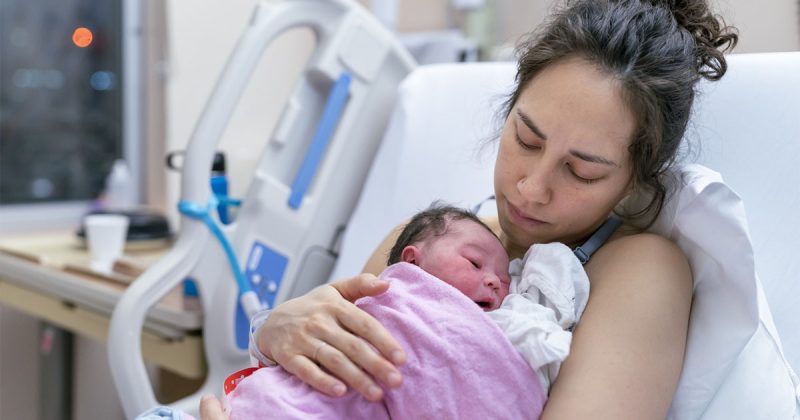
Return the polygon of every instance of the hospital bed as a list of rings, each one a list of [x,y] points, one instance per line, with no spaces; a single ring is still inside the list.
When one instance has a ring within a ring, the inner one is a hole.
[[[198,124],[183,166],[182,199],[185,212],[175,250],[131,285],[114,312],[109,337],[109,358],[126,415],[134,416],[157,404],[141,359],[139,335],[147,308],[189,275],[198,280],[204,312],[204,338],[209,369],[207,381],[198,392],[174,404],[181,409],[195,413],[200,393],[221,392],[221,378],[247,364],[246,344],[238,333],[243,309],[237,305],[240,286],[228,266],[237,266],[258,295],[254,305],[271,306],[326,281],[356,274],[384,235],[396,224],[438,199],[469,207],[491,195],[494,146],[483,144],[500,130],[496,110],[513,85],[514,67],[511,63],[443,65],[418,68],[397,87],[414,62],[389,40],[387,47],[361,43],[384,52],[387,62],[365,64],[357,54],[346,56],[371,76],[356,75],[351,82],[363,84],[345,95],[348,109],[333,127],[329,145],[321,153],[318,170],[297,200],[291,175],[304,159],[281,156],[281,150],[312,148],[315,132],[298,120],[300,115],[326,113],[339,79],[341,61],[329,58],[333,39],[346,43],[364,40],[340,29],[355,21],[356,31],[380,31],[344,1],[318,2],[309,0],[307,5],[332,7],[328,17],[311,22],[321,46],[283,115],[265,150],[236,222],[218,229],[229,239],[231,261],[197,213],[216,207],[206,182],[215,145],[247,77],[230,78],[233,68],[252,69],[269,36],[252,45],[253,32],[276,11],[259,8]],[[681,409],[740,417],[748,412],[747,398],[731,399],[736,395],[753,395],[782,413],[795,410],[798,385],[788,366],[800,367],[800,308],[795,297],[800,293],[800,267],[789,253],[799,225],[792,213],[800,204],[797,188],[800,177],[792,159],[800,154],[800,124],[795,117],[800,104],[800,53],[734,56],[730,60],[730,73],[717,85],[704,85],[688,138],[698,143],[696,160],[721,173],[725,181],[700,166],[683,166],[685,184],[654,228],[682,245],[695,269],[696,289],[686,364],[676,400]],[[383,87],[372,90],[364,80],[381,75],[388,78]],[[749,223],[749,232],[738,198],[728,186],[743,196]],[[280,265],[279,274],[257,271],[264,260],[268,270]],[[345,146],[350,138],[364,139],[365,143]],[[756,278],[753,261],[764,285]],[[271,149],[276,139],[281,148]]]

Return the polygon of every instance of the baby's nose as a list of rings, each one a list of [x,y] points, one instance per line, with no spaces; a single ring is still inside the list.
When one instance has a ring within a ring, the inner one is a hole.
[[[491,274],[491,273],[484,276],[484,285],[485,285],[490,288],[495,289],[499,288],[500,282],[500,281],[499,277],[494,274]]]

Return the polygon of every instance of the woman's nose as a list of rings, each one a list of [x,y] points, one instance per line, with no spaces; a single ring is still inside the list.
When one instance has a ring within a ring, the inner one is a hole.
[[[518,182],[517,186],[521,197],[529,202],[539,204],[548,204],[552,197],[552,192],[550,176],[546,168],[533,168],[526,173]]]

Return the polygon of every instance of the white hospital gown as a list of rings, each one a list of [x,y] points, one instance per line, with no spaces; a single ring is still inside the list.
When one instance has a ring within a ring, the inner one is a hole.
[[[517,350],[535,371],[545,390],[549,390],[559,371],[560,365],[569,353],[573,327],[578,321],[587,303],[589,291],[589,281],[583,267],[571,249],[559,243],[533,245],[521,260],[516,258],[510,265],[511,284],[509,294],[498,309],[487,313],[501,328]]]

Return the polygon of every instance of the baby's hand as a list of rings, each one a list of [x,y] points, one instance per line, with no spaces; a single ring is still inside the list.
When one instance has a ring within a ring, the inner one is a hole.
[[[221,403],[214,395],[208,394],[202,397],[200,403],[200,416],[201,420],[228,420],[229,416],[224,413]]]

